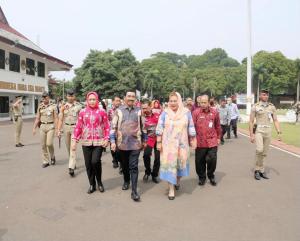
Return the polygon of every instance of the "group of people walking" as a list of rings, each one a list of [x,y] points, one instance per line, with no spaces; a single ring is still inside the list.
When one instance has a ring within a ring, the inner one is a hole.
[[[103,193],[105,189],[102,180],[102,167],[101,158],[104,151],[110,146],[114,168],[118,168],[124,179],[121,190],[128,190],[131,186],[131,198],[135,201],[141,200],[137,189],[139,172],[138,167],[139,157],[142,150],[145,169],[143,181],[148,182],[150,177],[155,184],[162,180],[168,183],[168,200],[174,200],[176,193],[180,188],[180,182],[181,178],[190,174],[190,165],[189,161],[190,149],[195,149],[195,166],[199,185],[204,186],[208,178],[211,185],[216,186],[215,172],[217,164],[218,144],[224,144],[224,136],[227,132],[227,139],[231,138],[230,133],[230,126],[232,126],[234,136],[237,137],[237,122],[239,115],[237,106],[228,99],[220,99],[220,106],[206,95],[199,95],[194,104],[189,100],[185,105],[179,93],[175,92],[170,93],[167,107],[163,109],[158,101],[151,102],[147,100],[142,101],[141,106],[137,106],[135,92],[129,90],[122,101],[118,96],[114,96],[112,108],[107,112],[103,107],[96,92],[89,92],[86,96],[85,108],[77,101],[73,90],[67,90],[67,103],[61,105],[58,112],[55,104],[51,104],[48,93],[43,93],[43,100],[37,110],[37,114],[33,129],[33,135],[39,126],[42,149],[43,169],[56,163],[53,144],[53,139],[55,135],[60,139],[63,133],[69,157],[69,173],[73,178],[76,167],[76,151],[79,141],[81,143],[89,184],[88,193],[90,194],[98,190]],[[261,101],[253,106],[250,118],[250,133],[251,141],[257,143],[256,156],[256,166],[254,175],[255,179],[268,178],[264,169],[264,161],[268,149],[270,134],[270,123],[274,120],[276,130],[281,133],[274,106],[268,102],[268,92],[264,89],[261,93]],[[16,135],[16,146],[21,146],[20,137]],[[16,111],[21,102],[17,100],[15,104]],[[151,167],[151,158],[154,151],[154,163]],[[256,120],[256,133],[254,129],[254,120]]]

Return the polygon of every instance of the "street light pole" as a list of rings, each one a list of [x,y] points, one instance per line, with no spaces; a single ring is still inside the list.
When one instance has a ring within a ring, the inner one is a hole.
[[[248,2],[247,11],[248,9],[248,48],[247,67],[247,106],[246,111],[247,115],[249,115],[251,110],[252,96],[252,34],[251,15],[251,0],[247,0]]]

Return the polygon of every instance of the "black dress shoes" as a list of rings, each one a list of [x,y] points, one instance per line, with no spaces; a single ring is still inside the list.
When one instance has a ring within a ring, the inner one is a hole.
[[[74,176],[75,172],[74,174],[74,169],[70,168],[69,169],[69,174],[71,177],[75,177]]]
[[[200,178],[198,184],[201,186],[205,185],[206,181],[206,179],[204,178]]]
[[[260,177],[264,178],[265,179],[269,179],[269,178],[264,171],[263,173],[261,172],[259,172]]]
[[[42,168],[46,168],[47,167],[51,165],[48,163],[43,163],[42,166]]]
[[[216,183],[215,178],[211,178],[209,179],[212,186],[216,186],[217,185],[217,181]]]
[[[256,180],[260,180],[261,179],[260,172],[259,171],[255,171],[254,173],[254,177]]]
[[[118,168],[119,166],[118,162],[113,162],[113,168]]]
[[[132,200],[136,202],[140,201],[140,196],[136,193],[138,192],[132,192],[131,195]]]
[[[98,188],[101,193],[103,193],[105,190],[103,184],[99,184],[101,185],[98,185]]]
[[[152,181],[157,184],[159,183],[158,177],[156,177],[152,176]]]
[[[145,174],[143,177],[143,181],[146,182],[148,181],[149,177],[149,175]]]
[[[168,196],[169,201],[170,200],[174,200],[175,198],[175,196]]]
[[[56,161],[56,160],[55,157],[51,158],[51,165],[55,165]]]
[[[124,183],[122,187],[122,190],[128,190],[129,188],[129,183],[125,182]]]
[[[90,194],[92,194],[95,190],[96,192],[96,190],[95,186],[91,185],[88,190],[87,193]]]
[[[14,145],[17,147],[21,147],[23,146],[19,143],[19,144]]]

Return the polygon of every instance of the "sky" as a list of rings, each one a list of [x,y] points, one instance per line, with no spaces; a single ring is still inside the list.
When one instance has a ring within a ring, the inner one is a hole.
[[[130,48],[138,60],[146,58],[157,52],[174,52],[187,55],[202,54],[208,49],[219,47],[225,49],[229,56],[241,61],[248,54],[247,9],[247,0],[105,0],[53,0],[49,1],[33,0],[0,0],[0,5],[5,14],[10,25],[35,43],[39,39],[40,47],[50,54],[65,61],[69,61],[77,69],[91,49],[104,50],[111,49],[116,50]],[[279,50],[290,59],[300,58],[300,0],[252,0],[252,52],[254,53],[260,50],[273,51]],[[69,72],[53,73],[58,78],[71,79],[74,75],[73,71]]]

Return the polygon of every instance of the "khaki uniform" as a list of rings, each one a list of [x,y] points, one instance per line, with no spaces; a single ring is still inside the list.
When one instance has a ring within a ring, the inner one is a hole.
[[[64,120],[63,118],[64,123],[63,127],[65,142],[68,151],[69,157],[69,168],[74,169],[75,169],[76,163],[76,151],[72,151],[71,149],[72,143],[73,145],[74,140],[72,140],[72,136],[78,116],[79,113],[82,108],[81,104],[77,102],[73,104],[66,103],[63,107],[63,114]],[[62,115],[62,113],[59,114]]]
[[[49,156],[48,152],[50,153],[50,157],[52,160],[55,156],[54,155],[54,151],[53,140],[55,132],[54,117],[54,113],[57,113],[56,106],[57,105],[52,104],[46,105],[43,103],[41,103],[38,108],[37,112],[40,116],[41,125],[40,126],[40,134],[42,150],[43,162],[45,164],[49,163]]]
[[[255,135],[256,148],[255,169],[256,171],[260,171],[262,174],[264,171],[264,159],[266,158],[269,147],[271,141],[272,125],[273,119],[277,119],[275,106],[271,103],[267,102],[266,103],[260,102],[258,103],[257,103],[252,107],[251,114],[255,117],[256,121],[257,127]]]
[[[17,144],[21,143],[20,140],[21,133],[22,129],[23,122],[22,118],[23,106],[22,102],[16,106],[13,106],[12,110],[13,114],[13,122],[15,125],[15,144]]]

